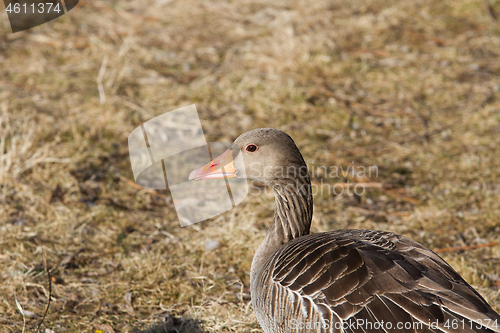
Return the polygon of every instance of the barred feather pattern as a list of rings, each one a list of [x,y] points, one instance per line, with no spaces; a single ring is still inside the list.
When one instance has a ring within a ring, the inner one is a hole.
[[[473,288],[469,285],[442,259],[432,251],[418,243],[402,236],[388,232],[363,230],[341,230],[309,235],[309,230],[312,213],[312,199],[308,178],[300,180],[309,190],[298,189],[282,184],[275,186],[276,207],[275,218],[263,242],[257,251],[251,268],[251,288],[253,308],[265,333],[312,332],[345,332],[349,333],[436,332],[456,333],[461,332],[476,332],[487,333],[500,332],[500,317]]]

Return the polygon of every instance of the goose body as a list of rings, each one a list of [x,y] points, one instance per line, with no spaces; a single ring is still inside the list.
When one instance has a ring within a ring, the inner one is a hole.
[[[264,332],[340,332],[342,327],[344,332],[499,332],[500,316],[491,309],[480,295],[471,287],[440,257],[420,244],[402,236],[387,232],[364,230],[339,230],[303,236],[283,245],[253,274],[251,286],[253,307]]]
[[[265,333],[315,332],[386,333],[399,332],[444,332],[448,333],[467,332],[500,333],[500,317],[474,289],[438,255],[422,245],[405,237],[390,232],[367,230],[342,230],[313,234],[309,234],[313,208],[310,181],[305,162],[292,139],[284,132],[273,129],[257,129],[243,134],[237,139],[230,150],[206,166],[192,172],[189,178],[196,180],[215,177],[241,177],[240,170],[245,170],[244,177],[261,181],[274,189],[276,205],[275,216],[265,237],[255,254],[251,269],[251,290],[252,304],[258,320]],[[213,168],[221,164],[225,170]],[[234,158],[241,153],[242,160]]]

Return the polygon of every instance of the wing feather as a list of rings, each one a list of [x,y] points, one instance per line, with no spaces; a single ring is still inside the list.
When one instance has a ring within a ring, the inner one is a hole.
[[[478,332],[485,333],[500,332],[500,327],[494,327],[494,320],[500,325],[500,318],[476,291],[471,287],[443,260],[433,252],[419,244],[404,237],[387,232],[359,230],[341,230],[327,233],[309,235],[291,241],[278,250],[271,259],[269,278],[275,289],[283,289],[283,295],[272,295],[281,299],[286,294],[291,303],[289,313],[282,316],[313,319],[319,316],[323,322],[352,322],[391,323],[391,327],[380,325],[373,327],[355,325],[344,327],[344,332],[359,333],[371,333],[416,332],[420,333],[441,332],[451,333],[464,332]],[[460,329],[445,326],[452,320],[477,323],[473,325],[460,325]],[[492,321],[491,325],[484,324],[488,318]],[[403,323],[403,327],[395,328],[398,322]],[[329,332],[340,332],[332,328]]]

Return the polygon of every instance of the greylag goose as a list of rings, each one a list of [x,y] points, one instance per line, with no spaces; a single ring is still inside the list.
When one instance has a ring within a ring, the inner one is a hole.
[[[461,276],[433,251],[410,239],[390,232],[366,230],[340,230],[310,234],[313,207],[309,176],[304,159],[290,136],[280,130],[265,128],[246,132],[237,138],[231,148],[208,164],[191,172],[189,179],[195,180],[242,176],[239,171],[245,169],[246,178],[263,182],[273,189],[276,205],[274,218],[263,241],[258,248],[251,265],[250,284],[252,304],[258,320],[265,333],[304,332],[350,332],[355,333],[426,332],[500,332],[500,317],[487,303]]]

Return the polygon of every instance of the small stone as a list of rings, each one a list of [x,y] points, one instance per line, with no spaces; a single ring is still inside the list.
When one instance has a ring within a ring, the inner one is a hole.
[[[209,239],[205,241],[205,252],[209,252],[217,248],[220,244],[218,241]]]

